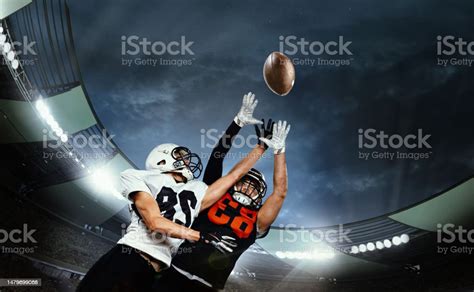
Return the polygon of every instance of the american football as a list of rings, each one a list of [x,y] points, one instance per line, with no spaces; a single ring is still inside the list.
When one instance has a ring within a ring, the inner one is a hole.
[[[278,52],[272,52],[267,58],[264,64],[263,69],[263,73],[264,79],[266,83],[270,90],[277,94],[281,96],[285,96],[292,90],[295,80],[295,69],[291,61],[287,56],[282,53]]]

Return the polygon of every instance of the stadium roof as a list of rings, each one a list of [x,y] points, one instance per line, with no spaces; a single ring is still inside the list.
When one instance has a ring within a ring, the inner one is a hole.
[[[11,80],[7,91],[3,91],[0,100],[0,107],[3,117],[0,127],[2,134],[0,138],[0,147],[2,151],[2,160],[8,170],[8,184],[17,192],[21,193],[38,205],[63,218],[82,226],[86,224],[94,226],[115,222],[109,228],[120,234],[120,224],[129,220],[127,201],[118,194],[118,173],[134,166],[115,144],[95,114],[83,85],[74,49],[66,1],[59,1],[54,5],[46,5],[46,2],[36,1],[25,6],[21,2],[9,3],[6,7],[14,13],[1,22],[8,35],[8,40],[12,43],[26,35],[28,41],[35,43],[33,54],[24,54],[15,56],[21,61],[19,68],[13,70],[11,62],[0,68],[3,78],[14,79],[17,86],[16,92]],[[39,101],[60,129],[69,136],[68,143],[58,143],[58,137],[51,134],[52,130],[51,123],[38,106]],[[95,143],[85,143],[85,139]]]

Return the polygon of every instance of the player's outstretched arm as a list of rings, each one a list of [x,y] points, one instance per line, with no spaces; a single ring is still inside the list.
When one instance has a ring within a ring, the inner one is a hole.
[[[201,207],[200,211],[207,209],[211,206],[221,197],[241,178],[249,171],[263,154],[265,149],[262,145],[257,145],[249,154],[234,166],[230,172],[226,175],[222,177],[215,182],[209,186],[201,203]]]
[[[206,167],[203,178],[203,182],[210,185],[222,177],[223,167],[223,162],[226,155],[231,148],[233,139],[244,125],[255,125],[263,123],[252,116],[258,103],[258,99],[255,99],[255,95],[250,92],[243,96],[242,106],[232,122],[229,126],[224,134],[220,139],[212,152]]]
[[[280,122],[274,126],[272,138],[271,140],[265,139],[261,139],[274,149],[274,174],[273,181],[274,187],[273,192],[265,202],[258,212],[257,223],[257,227],[260,233],[264,233],[271,225],[277,217],[286,197],[288,187],[287,170],[285,151],[285,141],[290,129],[290,125],[286,126],[286,122]]]

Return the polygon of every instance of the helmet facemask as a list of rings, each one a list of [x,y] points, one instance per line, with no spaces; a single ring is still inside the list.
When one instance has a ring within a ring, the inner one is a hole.
[[[165,143],[157,146],[150,152],[146,160],[146,170],[156,170],[162,173],[179,173],[188,181],[199,177],[202,171],[202,164],[198,155],[191,152],[188,148],[171,143]]]
[[[262,201],[265,195],[267,187],[266,183],[262,174],[254,169],[252,169],[237,182],[232,189],[232,195],[235,200],[244,205],[252,207],[257,209],[261,207]]]
[[[178,172],[182,174],[187,180],[191,180],[199,177],[201,173],[203,168],[200,157],[196,154],[191,152],[188,148],[182,146],[178,146],[172,150],[171,155],[174,160],[173,165],[175,170],[172,172]]]

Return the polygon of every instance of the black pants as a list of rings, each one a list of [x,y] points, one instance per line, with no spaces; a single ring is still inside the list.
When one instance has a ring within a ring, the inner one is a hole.
[[[177,271],[172,267],[162,272],[155,282],[153,286],[153,291],[160,292],[174,292],[181,291],[204,292],[215,292],[219,290],[207,286],[200,282],[195,280],[191,280]]]
[[[77,291],[151,291],[154,280],[157,273],[151,266],[135,249],[125,245],[117,245],[98,260],[88,272],[79,285]]]

